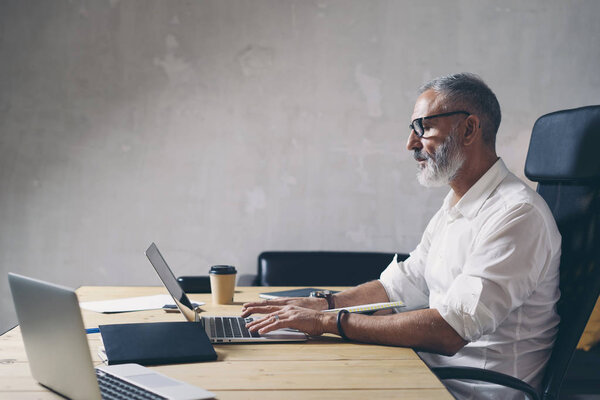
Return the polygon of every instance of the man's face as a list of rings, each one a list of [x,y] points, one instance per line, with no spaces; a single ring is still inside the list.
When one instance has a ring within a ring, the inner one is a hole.
[[[458,140],[458,125],[464,116],[456,115],[423,120],[424,135],[420,139],[412,130],[407,143],[407,149],[414,152],[414,157],[419,163],[419,170],[417,176],[419,183],[427,187],[442,186],[448,184],[455,178],[465,159],[461,146]],[[424,117],[443,113],[447,111],[442,109],[439,96],[432,90],[428,90],[420,95],[416,102],[411,120]]]

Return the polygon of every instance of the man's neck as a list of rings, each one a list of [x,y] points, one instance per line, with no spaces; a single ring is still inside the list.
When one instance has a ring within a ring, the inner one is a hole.
[[[495,153],[490,157],[486,157],[476,162],[465,161],[464,166],[459,170],[455,179],[449,184],[453,191],[453,197],[451,200],[451,206],[454,206],[475,183],[496,163],[499,158]]]

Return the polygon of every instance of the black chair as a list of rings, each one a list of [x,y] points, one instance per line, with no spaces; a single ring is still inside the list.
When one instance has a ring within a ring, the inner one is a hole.
[[[330,286],[354,286],[371,280],[378,279],[381,273],[393,259],[395,253],[363,252],[306,251],[268,251],[260,254],[258,258],[258,275],[252,278],[251,283],[246,276],[243,282],[263,286],[311,286],[315,285]],[[398,254],[398,260],[404,260],[409,256],[405,254]]]
[[[595,395],[596,400],[600,397],[600,370],[600,345],[596,345],[588,351],[580,350],[575,350],[572,361],[567,371],[562,385],[560,391],[560,399],[574,399],[581,398],[582,395]]]
[[[600,292],[600,156],[596,153],[600,146],[600,105],[581,108],[556,112],[540,117],[534,125],[525,167],[525,176],[538,183],[537,191],[549,205],[562,236],[562,254],[560,264],[560,280],[561,298],[556,306],[561,319],[558,335],[543,378],[541,399],[558,399],[562,383],[577,344]],[[523,391],[533,399],[540,399],[540,394],[528,384],[510,376],[491,371],[465,367],[444,367],[432,369],[440,379],[469,379],[491,382]]]

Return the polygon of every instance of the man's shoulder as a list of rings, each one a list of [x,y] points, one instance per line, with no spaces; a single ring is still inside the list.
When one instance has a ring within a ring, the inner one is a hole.
[[[551,212],[548,208],[546,203],[542,197],[532,188],[521,179],[509,171],[506,176],[491,195],[489,200],[495,201],[498,207],[508,208],[512,208],[519,205],[528,205],[542,213],[551,216]]]
[[[520,214],[527,214],[528,217],[540,221],[545,227],[551,236],[556,236],[560,237],[554,218],[545,200],[532,188],[510,171],[503,180],[492,193],[486,202],[485,208],[488,215],[496,214],[498,215],[511,213]]]

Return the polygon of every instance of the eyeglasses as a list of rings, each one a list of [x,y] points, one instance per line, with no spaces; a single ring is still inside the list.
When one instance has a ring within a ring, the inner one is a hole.
[[[414,131],[417,136],[421,138],[424,134],[423,121],[426,120],[441,117],[449,116],[459,114],[464,114],[468,116],[471,115],[469,112],[463,111],[456,111],[452,112],[444,113],[418,118],[412,121],[412,122],[409,126],[410,129]]]

